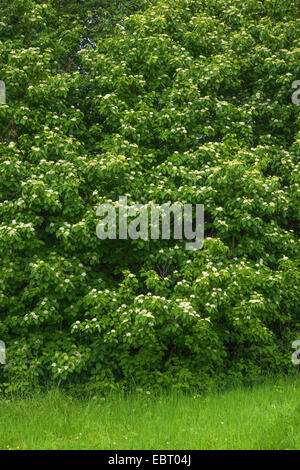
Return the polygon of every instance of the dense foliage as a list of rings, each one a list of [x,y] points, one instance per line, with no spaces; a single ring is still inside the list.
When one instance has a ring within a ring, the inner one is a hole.
[[[97,388],[125,386],[133,382],[139,386],[206,387],[211,377],[249,377],[292,369],[291,344],[299,329],[299,246],[297,234],[299,219],[299,141],[300,107],[291,102],[292,82],[300,77],[299,25],[296,0],[153,0],[132,2],[0,0],[0,79],[6,83],[6,105],[0,105],[0,257],[0,337],[7,345],[7,365],[0,370],[2,390],[15,390],[55,381]],[[98,203],[117,200],[125,194],[130,203],[177,201],[205,205],[205,241],[202,251],[185,251],[185,240],[98,240],[96,233]]]

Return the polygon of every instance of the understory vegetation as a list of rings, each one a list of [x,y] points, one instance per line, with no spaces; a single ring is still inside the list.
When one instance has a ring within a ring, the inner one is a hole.
[[[147,390],[139,390],[127,395],[112,393],[105,397],[97,395],[88,400],[54,390],[42,395],[35,395],[24,399],[0,400],[0,416],[1,422],[0,449],[24,450],[29,449],[59,449],[162,450],[210,450],[219,449],[292,450],[300,448],[300,408],[299,403],[300,383],[298,378],[268,380],[262,385],[246,388],[238,387],[220,394],[212,392],[204,395],[192,395],[174,391],[170,394],[160,393],[154,396]]]

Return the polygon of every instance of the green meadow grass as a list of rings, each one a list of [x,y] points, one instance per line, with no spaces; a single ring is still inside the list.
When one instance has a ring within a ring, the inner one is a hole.
[[[163,449],[167,450],[216,449],[300,449],[300,377],[280,379],[253,387],[242,387],[219,393],[193,396],[181,393],[159,394],[154,395],[139,391],[128,395],[112,394],[104,398],[100,396],[87,399],[78,399],[56,390],[43,395],[36,395],[29,398],[0,399],[0,449],[107,449],[116,450]]]

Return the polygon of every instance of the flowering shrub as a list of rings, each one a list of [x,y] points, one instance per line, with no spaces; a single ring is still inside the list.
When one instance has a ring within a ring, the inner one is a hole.
[[[299,246],[296,232],[299,219],[299,107],[291,102],[292,82],[300,77],[299,22],[296,18],[296,1],[274,0],[155,0],[120,3],[120,9],[108,5],[102,10],[94,9],[98,2],[59,1],[2,0],[0,28],[0,79],[6,83],[6,104],[0,105],[0,258],[0,339],[6,343],[7,363],[0,371],[0,390],[21,390],[53,381],[99,388],[126,386],[133,382],[139,386],[206,387],[211,377],[250,377],[292,369],[291,345],[299,330]],[[116,202],[121,194],[134,204],[178,202],[205,205],[205,240],[203,250],[186,252],[184,240],[99,240],[96,235],[98,202]]]

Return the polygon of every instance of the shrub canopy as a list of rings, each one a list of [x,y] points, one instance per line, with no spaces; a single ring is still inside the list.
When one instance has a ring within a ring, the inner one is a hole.
[[[293,81],[300,78],[299,25],[296,0],[155,0],[131,2],[0,0],[0,79],[6,83],[6,105],[0,105],[0,256],[0,337],[7,345],[7,365],[0,370],[1,389],[14,390],[58,380],[91,388],[126,386],[133,382],[139,386],[206,387],[211,377],[249,377],[292,369],[291,344],[299,328],[299,247],[296,230],[299,219],[299,107],[291,101]],[[205,241],[202,251],[185,251],[185,240],[99,240],[96,235],[98,205],[126,195],[130,204],[178,202],[205,205]]]

